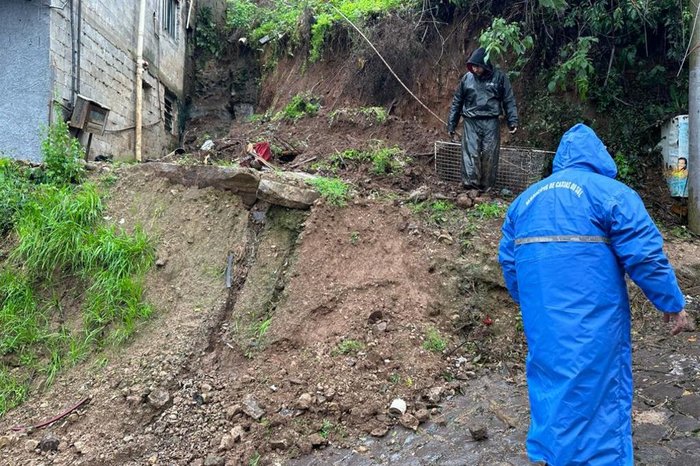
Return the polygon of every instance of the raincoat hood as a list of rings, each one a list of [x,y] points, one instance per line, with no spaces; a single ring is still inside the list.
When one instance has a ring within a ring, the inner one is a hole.
[[[600,174],[610,178],[615,178],[617,174],[617,168],[613,159],[607,150],[605,146],[592,129],[585,125],[579,123],[574,126],[565,133],[561,140],[555,155],[553,163],[553,172],[571,168],[582,169]]]
[[[486,52],[484,48],[480,47],[475,50],[470,57],[467,63],[468,70],[472,72],[472,65],[476,65],[481,67],[485,69],[488,75],[489,74],[493,73],[493,68],[490,62],[487,62],[485,59]]]

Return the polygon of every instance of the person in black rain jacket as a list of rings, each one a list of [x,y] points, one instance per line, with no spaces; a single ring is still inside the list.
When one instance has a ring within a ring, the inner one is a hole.
[[[461,116],[463,120],[462,153],[463,160],[462,177],[464,187],[468,189],[477,189],[483,192],[489,192],[495,185],[500,146],[499,116],[504,112],[511,135],[517,130],[518,124],[517,106],[510,82],[506,74],[492,66],[485,58],[485,48],[479,48],[472,53],[467,65],[469,71],[463,77],[454,95],[448,120],[448,131],[450,138],[454,138],[455,129]]]

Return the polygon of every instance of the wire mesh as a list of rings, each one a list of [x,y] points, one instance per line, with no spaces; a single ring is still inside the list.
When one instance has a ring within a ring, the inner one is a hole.
[[[517,195],[532,184],[542,179],[548,164],[553,156],[553,152],[526,148],[501,147],[495,187],[499,191],[505,188]],[[462,155],[460,143],[437,141],[435,145],[435,167],[438,177],[443,180],[449,182],[462,183]]]

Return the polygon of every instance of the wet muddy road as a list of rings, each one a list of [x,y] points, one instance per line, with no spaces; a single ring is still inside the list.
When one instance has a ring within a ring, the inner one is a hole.
[[[442,413],[419,427],[417,433],[397,425],[383,438],[363,437],[354,449],[339,449],[331,447],[287,463],[298,466],[320,466],[401,465],[405,466],[434,465],[454,466],[463,465],[530,465],[523,449],[528,426],[527,388],[524,375],[520,374],[511,379],[508,374],[493,373],[462,384],[464,395],[456,396],[442,404]],[[634,442],[636,465],[700,466],[700,350],[697,333],[687,333],[676,339],[658,333],[635,341],[634,365],[635,393],[633,412]],[[488,439],[474,442],[469,429],[475,429],[486,426]]]

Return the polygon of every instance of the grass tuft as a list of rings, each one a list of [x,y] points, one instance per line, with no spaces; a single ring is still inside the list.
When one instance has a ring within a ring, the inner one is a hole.
[[[322,197],[328,201],[332,205],[341,207],[347,205],[347,201],[349,196],[349,185],[338,178],[332,178],[318,177],[308,181],[308,182],[318,190]]]

